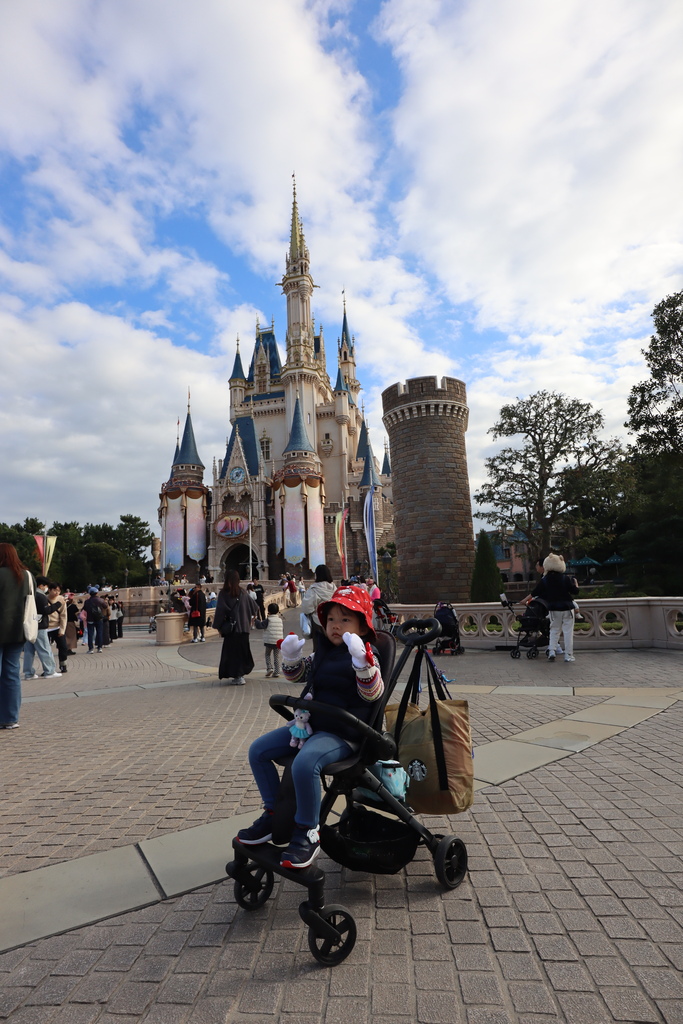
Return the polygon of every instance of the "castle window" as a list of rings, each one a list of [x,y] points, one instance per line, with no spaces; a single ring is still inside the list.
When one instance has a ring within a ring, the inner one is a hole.
[[[260,440],[261,451],[262,457],[264,461],[269,461],[271,458],[271,439],[267,437],[262,437]]]
[[[325,439],[330,439],[330,435],[329,433],[325,433]]]

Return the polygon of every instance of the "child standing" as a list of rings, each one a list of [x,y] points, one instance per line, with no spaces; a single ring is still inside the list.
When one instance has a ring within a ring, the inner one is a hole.
[[[283,623],[278,604],[273,602],[268,605],[268,612],[264,637],[264,641],[266,668],[266,677],[280,678],[280,662],[281,656],[278,642],[283,640]],[[273,665],[271,668],[271,656],[273,661]]]
[[[372,624],[372,603],[366,590],[353,586],[336,589],[330,600],[319,605],[316,611],[325,632],[314,654],[304,659],[300,652],[305,642],[292,633],[280,642],[285,677],[291,682],[305,682],[304,694],[324,703],[344,709],[366,722],[371,720],[375,710],[373,705],[383,693],[383,681],[379,670],[377,653],[368,641],[376,639]],[[292,777],[296,798],[295,826],[289,845],[282,853],[280,863],[286,868],[305,868],[311,864],[319,852],[320,775],[325,766],[349,756],[354,749],[351,744],[360,737],[352,728],[342,724],[333,716],[313,711],[310,722],[314,732],[297,753],[292,764]],[[266,843],[272,836],[272,816],[280,781],[274,761],[291,753],[291,734],[288,725],[259,737],[249,749],[250,766],[264,803],[264,813],[251,826],[238,832],[237,840],[246,845]]]

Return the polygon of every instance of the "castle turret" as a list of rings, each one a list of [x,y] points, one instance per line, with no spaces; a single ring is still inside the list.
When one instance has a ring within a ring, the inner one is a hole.
[[[393,489],[395,537],[399,567],[399,589],[401,602],[433,604],[436,600],[468,601],[474,558],[474,542],[465,439],[468,417],[465,385],[461,380],[445,377],[438,383],[436,377],[422,377],[395,384],[382,393],[383,421],[389,437]]]
[[[163,569],[183,570],[192,578],[198,578],[199,563],[205,559],[207,551],[206,527],[208,512],[208,488],[203,485],[204,466],[198,453],[190,409],[190,396],[188,390],[188,409],[182,440],[177,444],[170,479],[162,485],[160,496],[159,519],[161,526],[161,557]]]
[[[229,380],[230,394],[230,416],[231,422],[237,416],[239,407],[243,404],[245,396],[246,378],[241,360],[239,338],[238,334],[236,342],[236,353],[232,372]]]
[[[289,250],[286,259],[286,270],[281,285],[287,301],[287,329],[286,344],[287,354],[285,371],[301,367],[316,368],[314,333],[311,312],[311,298],[314,286],[310,271],[310,256],[305,240],[297,204],[296,187],[294,182],[292,213]]]
[[[360,390],[361,386],[356,377],[355,342],[355,338],[351,335],[348,324],[345,295],[343,305],[343,319],[341,336],[338,340],[338,363],[350,394],[355,398]]]

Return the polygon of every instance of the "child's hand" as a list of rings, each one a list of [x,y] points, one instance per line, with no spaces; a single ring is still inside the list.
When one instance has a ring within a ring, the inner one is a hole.
[[[295,633],[290,633],[282,640],[277,642],[280,649],[283,659],[289,663],[293,663],[299,660],[301,650],[305,643],[305,639],[300,640]]]
[[[342,638],[351,654],[353,667],[359,670],[365,669],[375,664],[374,654],[369,643],[365,643],[357,634],[352,634],[346,631]]]

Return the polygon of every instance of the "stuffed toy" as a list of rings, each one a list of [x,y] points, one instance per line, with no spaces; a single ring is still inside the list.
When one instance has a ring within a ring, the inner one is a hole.
[[[312,734],[313,730],[309,723],[310,712],[297,709],[294,712],[294,719],[288,728],[292,735],[290,742],[290,746],[296,748],[301,749],[306,741]]]

